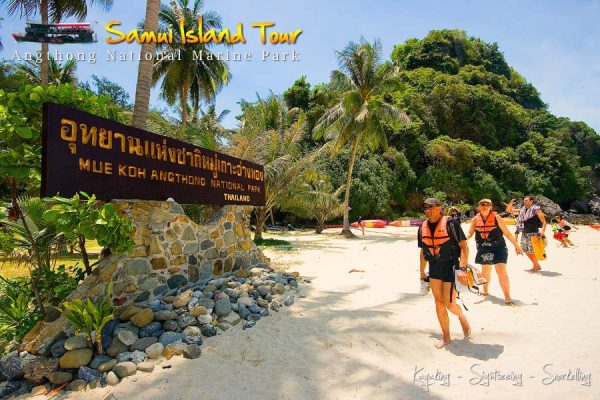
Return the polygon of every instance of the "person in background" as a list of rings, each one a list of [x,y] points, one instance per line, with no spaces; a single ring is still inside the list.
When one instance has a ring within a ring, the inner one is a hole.
[[[532,268],[525,271],[532,273],[542,270],[537,258],[535,255],[531,239],[534,236],[538,236],[545,237],[546,222],[545,217],[539,205],[535,204],[535,198],[530,195],[524,198],[524,205],[518,210],[513,209],[515,199],[512,199],[507,206],[506,211],[512,214],[517,214],[523,226],[523,229],[520,242],[521,247],[533,264]]]

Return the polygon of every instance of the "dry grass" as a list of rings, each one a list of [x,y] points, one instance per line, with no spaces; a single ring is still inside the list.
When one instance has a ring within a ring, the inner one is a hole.
[[[21,263],[14,262],[9,259],[3,261],[0,257],[0,275],[7,279],[23,276],[28,276],[29,272],[27,266]],[[57,266],[63,264],[67,266],[74,266],[78,264],[83,268],[83,263],[80,254],[76,252],[73,254],[68,254],[62,255],[55,259],[53,266]],[[102,249],[95,240],[86,242],[86,248],[89,255],[90,263],[94,263],[97,259]]]

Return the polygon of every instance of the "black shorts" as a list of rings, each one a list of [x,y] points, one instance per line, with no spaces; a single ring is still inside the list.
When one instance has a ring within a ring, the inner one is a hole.
[[[478,249],[476,254],[475,263],[483,265],[500,264],[507,263],[508,255],[508,251],[506,247],[485,247],[483,246]]]
[[[454,263],[448,262],[441,262],[433,263],[429,262],[429,277],[435,279],[441,280],[444,282],[454,282],[455,278],[454,277]]]

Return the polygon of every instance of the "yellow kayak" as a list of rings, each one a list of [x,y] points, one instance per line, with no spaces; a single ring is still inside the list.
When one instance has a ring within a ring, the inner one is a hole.
[[[531,241],[535,255],[538,260],[544,260],[547,258],[546,257],[543,240],[541,237],[537,236],[531,236]]]

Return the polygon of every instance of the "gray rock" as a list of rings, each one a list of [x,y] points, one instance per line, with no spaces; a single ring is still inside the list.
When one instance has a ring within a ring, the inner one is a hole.
[[[206,298],[199,298],[196,303],[195,305],[198,306],[202,306],[206,309],[212,309],[215,307],[215,303],[212,299]]]
[[[117,329],[116,332],[116,336],[121,342],[122,343],[128,346],[130,346],[138,340],[138,336],[129,330],[121,329]]]
[[[252,313],[248,316],[248,320],[251,321],[256,321],[260,320],[261,316],[260,314],[255,314]]]
[[[254,303],[247,307],[250,312],[254,314],[260,314],[262,310],[262,307],[258,306],[258,305]]]
[[[256,323],[256,321],[247,321],[249,322],[245,322],[243,326],[243,330],[245,330],[254,327]]]
[[[4,382],[0,383],[0,398],[5,398],[3,397],[8,396],[18,390],[21,386],[21,382],[17,381],[6,381],[8,382]]]
[[[110,360],[103,363],[98,366],[98,371],[103,373],[112,370],[112,368],[119,362],[115,359],[110,359]]]
[[[115,357],[120,353],[127,351],[129,347],[121,342],[118,338],[114,338],[109,348],[107,349],[106,354],[111,357]]]
[[[116,360],[119,362],[122,362],[129,361],[131,357],[132,352],[127,351],[122,353],[121,353],[116,356]]]
[[[21,378],[23,375],[21,360],[16,351],[5,356],[0,359],[0,375],[5,377],[9,380],[15,380]]]
[[[82,391],[86,388],[87,382],[81,379],[77,379],[73,381],[66,387],[67,392],[68,391]]]
[[[126,262],[126,270],[128,275],[142,275],[146,274],[150,272],[150,266],[149,262],[144,259],[133,259]]]
[[[211,324],[206,324],[201,327],[201,332],[203,336],[207,337],[211,337],[216,335],[217,333],[217,331],[215,327]]]
[[[292,296],[288,296],[284,301],[284,305],[287,306],[292,306],[290,305],[294,304],[294,297]]]
[[[120,381],[117,375],[112,371],[109,371],[106,377],[106,383],[111,386],[116,386]]]
[[[229,300],[229,298],[225,297],[215,302],[215,311],[219,316],[223,316],[228,315],[232,311],[231,307],[231,303]]]
[[[91,382],[96,379],[100,378],[101,374],[98,370],[83,366],[79,368],[78,374],[78,378],[85,381],[87,383]]]
[[[112,371],[110,372],[113,372],[121,379],[125,377],[130,376],[135,374],[137,370],[137,368],[136,364],[132,362],[127,361],[125,362],[121,362],[114,366]]]
[[[82,349],[88,347],[88,344],[86,340],[84,335],[79,335],[75,336],[72,336],[68,338],[65,342],[64,346],[67,351],[72,350]]]
[[[168,292],[169,288],[167,285],[157,286],[153,291],[154,295],[159,296],[163,296]]]
[[[157,312],[156,312],[154,316],[155,320],[160,321],[165,321],[172,320],[177,318],[177,313],[173,311],[162,310]]]
[[[269,293],[270,293],[271,288],[269,286],[265,285],[261,285],[257,287],[257,290],[260,296],[265,296]]]
[[[153,359],[157,359],[161,357],[164,349],[164,345],[161,343],[156,343],[152,345],[145,349],[145,352],[149,358]]]
[[[188,359],[194,359],[199,358],[201,354],[201,347],[195,344],[188,344],[186,348],[183,353],[184,357]]]
[[[148,347],[153,344],[157,342],[159,340],[155,337],[147,337],[139,339],[135,342],[135,343],[131,345],[130,350],[133,351],[143,351]]]
[[[184,344],[195,344],[199,346],[203,344],[203,341],[202,336],[184,336],[182,340]]]
[[[269,306],[269,302],[267,300],[260,298],[258,298],[257,301],[258,306],[265,308]]]
[[[50,349],[51,355],[55,358],[59,358],[67,351],[64,346],[66,339],[62,340],[60,340],[52,345]]]
[[[184,329],[189,326],[193,326],[198,324],[197,319],[191,315],[192,314],[186,312],[177,318],[177,323],[180,329]]]
[[[172,289],[175,288],[184,286],[188,284],[188,280],[185,276],[181,275],[172,275],[167,281],[167,283],[168,287]]]
[[[220,320],[220,321],[225,322],[231,325],[235,325],[241,321],[241,319],[239,315],[235,313],[231,313],[226,316],[221,317]]]
[[[238,305],[248,307],[254,303],[254,301],[251,297],[245,296],[241,296],[237,301],[237,303]]]
[[[94,369],[98,369],[99,366],[104,363],[111,360],[111,357],[110,357],[106,355],[96,355],[93,359],[89,366]]]
[[[138,364],[144,361],[147,355],[144,351],[141,351],[137,350],[133,352],[132,352],[130,356],[130,360],[136,364]]]
[[[177,321],[173,320],[168,320],[170,321],[165,321],[162,326],[164,331],[177,331],[179,328]]]
[[[251,314],[249,310],[244,305],[240,304],[238,313],[241,319],[245,320],[249,319],[248,318]]]
[[[167,345],[175,342],[181,340],[184,336],[180,333],[170,332],[166,332],[160,337],[159,341],[163,346],[167,346]]]
[[[187,336],[191,337],[192,336],[199,336],[201,335],[201,331],[199,327],[195,326],[189,326],[185,328],[182,333],[184,337]]]
[[[263,308],[260,313],[260,316],[264,317],[269,316],[269,312],[268,308]]]
[[[151,372],[153,371],[155,366],[153,362],[146,361],[137,364],[137,368],[139,371],[146,372]]]
[[[55,371],[49,375],[48,379],[52,384],[59,385],[69,382],[73,379],[73,375],[69,372],[59,371]]]
[[[143,328],[140,329],[140,334],[138,335],[142,338],[149,337],[151,337],[162,328],[162,324],[158,321],[154,321],[149,324]]]

